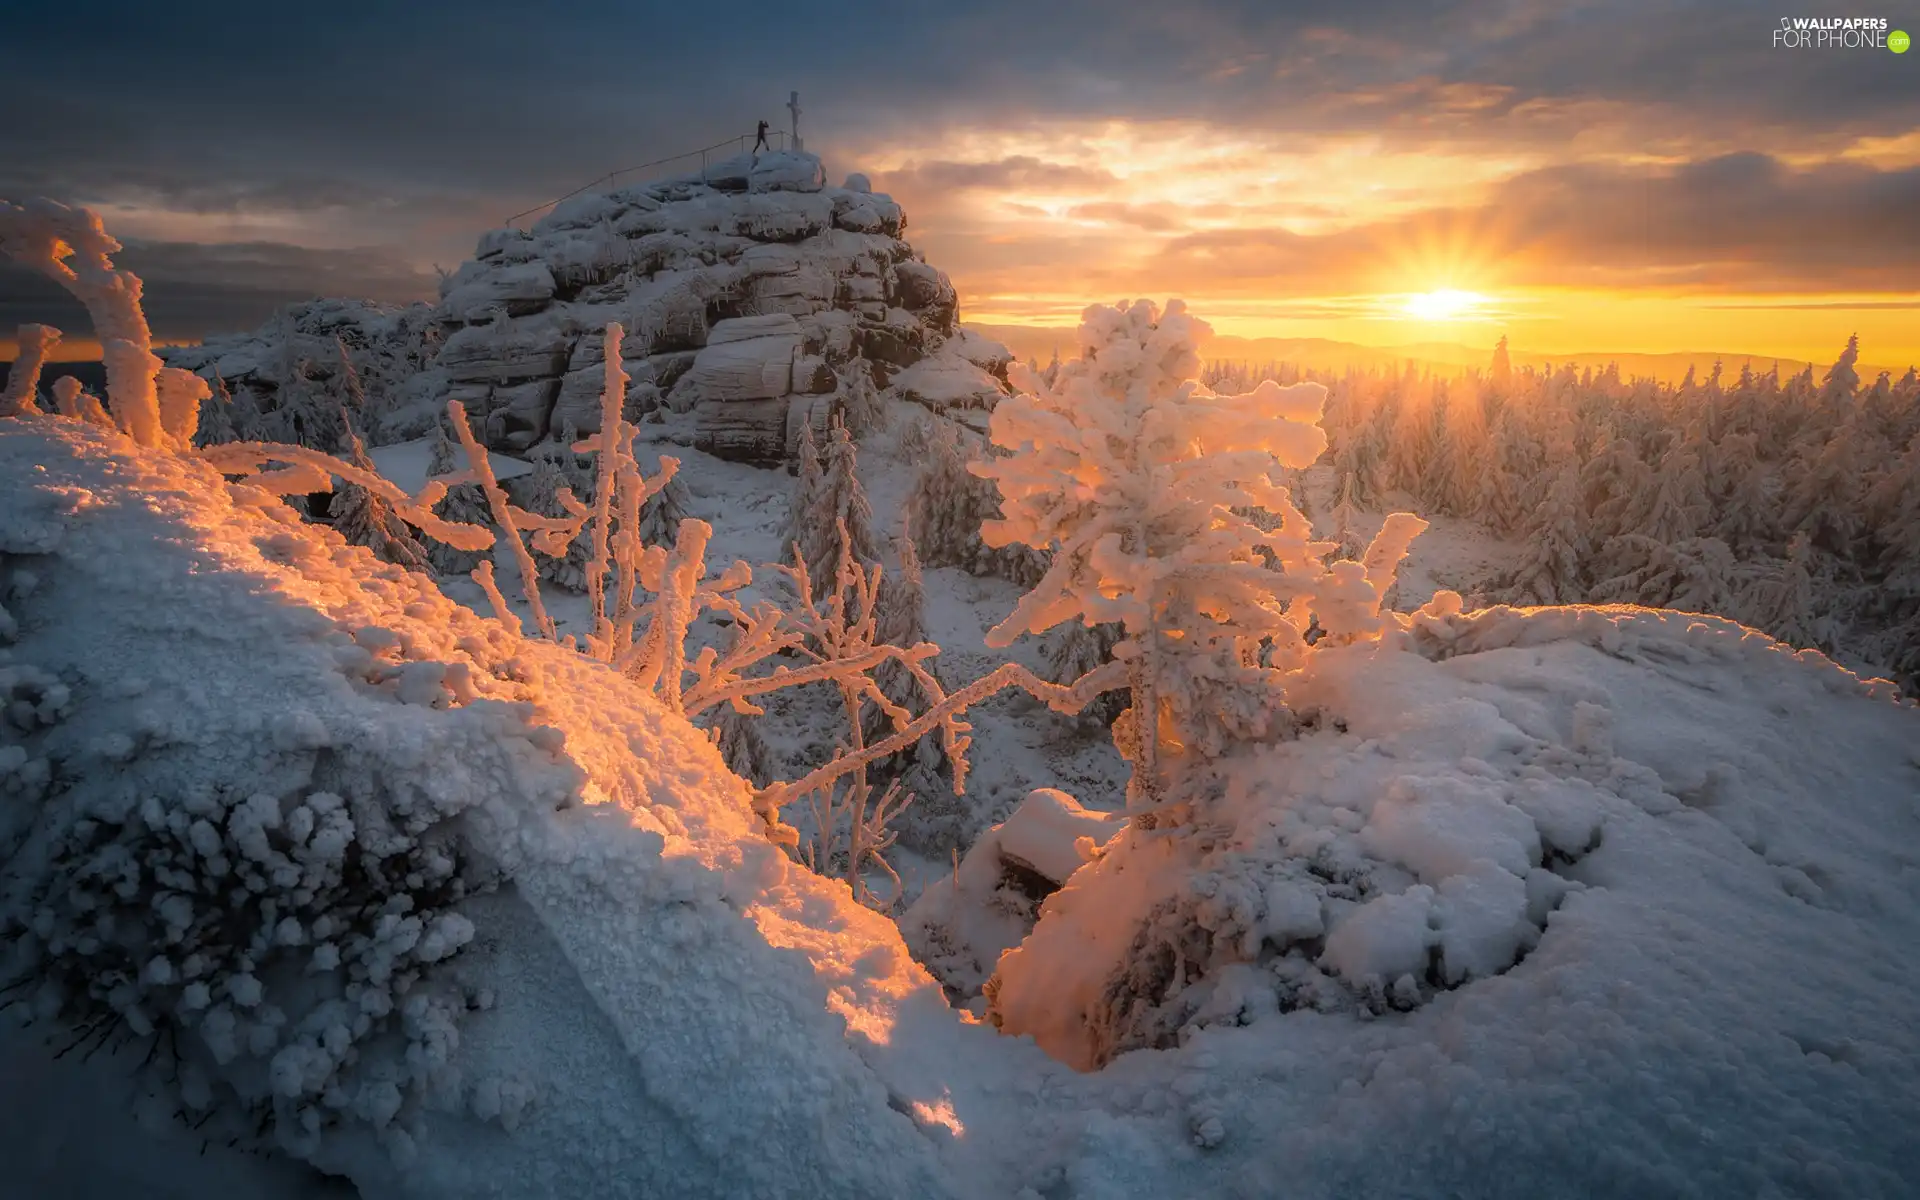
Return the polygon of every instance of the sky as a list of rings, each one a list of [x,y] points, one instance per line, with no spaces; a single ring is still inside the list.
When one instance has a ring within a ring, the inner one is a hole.
[[[4,18],[7,68],[0,83],[0,198],[44,195],[97,208],[128,248],[119,260],[143,276],[155,335],[176,340],[261,324],[280,304],[321,294],[427,299],[485,229],[604,173],[747,132],[762,116],[784,128],[788,90],[802,92],[802,132],[834,176],[860,169],[904,205],[912,242],[957,282],[968,320],[1066,326],[1091,302],[1181,295],[1220,332],[1396,345],[1443,340],[1546,352],[1722,350],[1827,360],[1857,331],[1868,362],[1920,361],[1920,49],[1776,44],[1782,16],[1748,2],[1243,0],[863,3],[741,0],[722,5],[422,0],[301,5],[23,1]],[[0,331],[37,318],[77,331],[85,321],[50,285],[0,266]],[[1802,16],[1868,16],[1920,35],[1920,0],[1793,11]]]

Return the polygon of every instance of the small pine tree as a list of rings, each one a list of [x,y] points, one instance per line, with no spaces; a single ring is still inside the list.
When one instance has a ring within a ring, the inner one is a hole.
[[[690,516],[692,497],[680,476],[676,473],[663,489],[648,499],[643,506],[640,514],[639,535],[643,544],[671,547],[675,544],[681,521]]]
[[[430,568],[428,552],[415,537],[413,532],[394,512],[386,500],[357,484],[345,483],[338,490],[329,509],[335,530],[351,544],[368,547],[378,558],[413,571],[426,571]],[[340,415],[347,442],[347,460],[368,472],[376,469],[345,411]]]
[[[493,514],[478,483],[464,483],[451,488],[434,511],[449,521],[491,527]],[[491,554],[487,551],[469,552],[434,540],[426,538],[428,559],[434,570],[445,575],[467,575]],[[436,422],[428,469],[429,478],[453,473],[456,468],[454,443],[441,425]]]
[[[1495,395],[1505,397],[1511,395],[1513,382],[1512,369],[1507,337],[1503,335],[1498,341],[1492,355],[1489,371],[1489,382]]]
[[[803,527],[792,544],[811,569],[816,599],[826,596],[835,586],[834,576],[843,551],[857,563],[868,564],[879,560],[878,548],[872,527],[872,512],[857,474],[857,449],[845,425],[835,422],[823,461],[820,482],[809,497]]]
[[[198,425],[194,440],[196,446],[222,445],[241,440],[236,427],[233,398],[222,377],[216,369],[212,396],[201,404]]]
[[[736,775],[757,787],[765,787],[774,780],[773,756],[752,715],[737,712],[729,705],[722,708],[713,725],[717,733],[717,747],[728,768]]]
[[[792,563],[792,548],[804,538],[816,495],[820,489],[823,472],[822,462],[810,421],[802,426],[795,466],[796,480],[789,494],[788,516],[782,533],[782,559]],[[832,568],[830,564],[826,569],[830,575]]]

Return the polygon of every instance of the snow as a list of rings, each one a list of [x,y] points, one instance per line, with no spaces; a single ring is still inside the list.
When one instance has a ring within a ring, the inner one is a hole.
[[[371,448],[367,453],[381,475],[411,495],[417,495],[427,482],[434,438],[424,437]],[[490,453],[489,457],[496,480],[503,481],[532,473],[533,465],[524,460],[497,453]]]
[[[1325,1006],[1280,1007],[1271,970],[1222,971],[1195,1010],[1221,1014],[1174,1046],[1124,1055],[1084,1076],[950,1011],[883,920],[761,851],[708,748],[634,700],[602,710],[617,684],[588,662],[515,642],[523,685],[473,664],[482,687],[528,687],[540,719],[560,727],[591,804],[515,822],[516,887],[462,903],[475,935],[451,960],[489,991],[491,1006],[464,1019],[451,1060],[473,1084],[465,1107],[410,1123],[411,1165],[342,1134],[322,1154],[370,1196],[596,1193],[610,1177],[678,1192],[1151,1195],[1264,1192],[1280,1162],[1301,1194],[1551,1195],[1577,1176],[1602,1192],[1902,1196],[1920,1176],[1907,1135],[1920,1115],[1920,1046],[1905,1015],[1920,977],[1898,947],[1916,943],[1913,786],[1919,716],[1842,672],[1726,623],[1636,610],[1543,610],[1430,618],[1419,651],[1366,652],[1302,685],[1350,723],[1251,754],[1236,829],[1312,850],[1320,863],[1363,862],[1403,915],[1432,886],[1423,921],[1379,922],[1303,877],[1266,879],[1251,919],[1261,938],[1339,946],[1366,949],[1353,971],[1384,977],[1380,1012],[1327,992]],[[365,737],[450,714],[315,681],[341,678],[323,631],[342,619],[372,644],[447,655],[487,626],[425,591],[350,582],[328,555],[286,554],[319,535],[219,501],[217,480],[36,419],[8,424],[6,454],[49,471],[6,470],[8,553],[33,546],[38,586],[7,601],[24,631],[9,659],[73,681],[79,706],[54,727],[77,744],[126,726],[122,709],[97,709],[99,662],[140,678],[192,755],[142,750],[133,771],[240,769],[259,745],[236,714],[277,712],[304,696],[314,721],[264,722],[284,747],[309,745],[357,704],[355,748],[453,766],[416,727],[387,751]],[[1006,585],[930,570],[931,623],[978,638],[1014,596]],[[1389,827],[1399,795],[1440,795],[1455,859],[1364,847]],[[1460,980],[1402,1012],[1383,973],[1406,964],[1415,942],[1442,955]],[[687,476],[698,505],[731,505],[731,486],[778,478],[699,457]],[[154,1172],[243,1171],[272,1162],[152,1149]],[[890,1149],[811,1156],[852,1122],[872,1136],[899,1127]],[[877,509],[902,486],[882,455],[870,454]],[[1521,929],[1511,880],[1521,852],[1553,863],[1527,871]],[[184,497],[160,514],[122,500],[136,490]],[[187,540],[221,569],[174,574]],[[1440,873],[1431,886],[1393,854]],[[1089,868],[1046,904],[1060,909]]]
[[[893,382],[903,397],[936,409],[976,407],[988,407],[1003,394],[998,382],[978,365],[963,358],[943,357],[924,359],[902,371]]]

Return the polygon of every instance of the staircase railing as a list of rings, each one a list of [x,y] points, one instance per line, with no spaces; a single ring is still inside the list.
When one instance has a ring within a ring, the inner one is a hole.
[[[671,164],[698,159],[700,164],[700,177],[705,180],[710,163],[743,154],[757,139],[757,133],[747,133],[693,150],[610,172],[562,196],[507,218],[503,225],[516,228],[523,219],[540,217],[568,199],[597,190],[611,190],[640,171],[651,171]],[[787,137],[786,131],[770,131],[768,135],[771,150],[784,151]],[[716,156],[718,151],[731,150],[730,154]]]

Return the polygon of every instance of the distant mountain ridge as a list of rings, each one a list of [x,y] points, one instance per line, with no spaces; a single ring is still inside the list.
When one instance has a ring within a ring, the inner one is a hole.
[[[1322,338],[1247,338],[1218,334],[1207,342],[1202,352],[1209,361],[1287,362],[1325,371],[1402,369],[1408,364],[1447,373],[1487,367],[1492,351],[1444,341],[1376,347]],[[1718,360],[1729,377],[1737,376],[1742,364],[1751,362],[1756,372],[1767,372],[1777,363],[1784,377],[1812,365],[1818,378],[1832,363],[1753,353],[1690,351],[1657,354],[1626,352],[1592,352],[1573,354],[1540,354],[1509,347],[1514,367],[1570,364],[1599,371],[1616,362],[1623,377],[1647,376],[1677,382],[1691,366],[1703,380]],[[1076,356],[1075,329],[965,322],[966,327],[1006,345],[1019,360],[1033,359],[1044,365],[1057,349],[1063,359]],[[1884,370],[1898,379],[1908,367],[1861,364],[1855,369],[1869,382]]]

